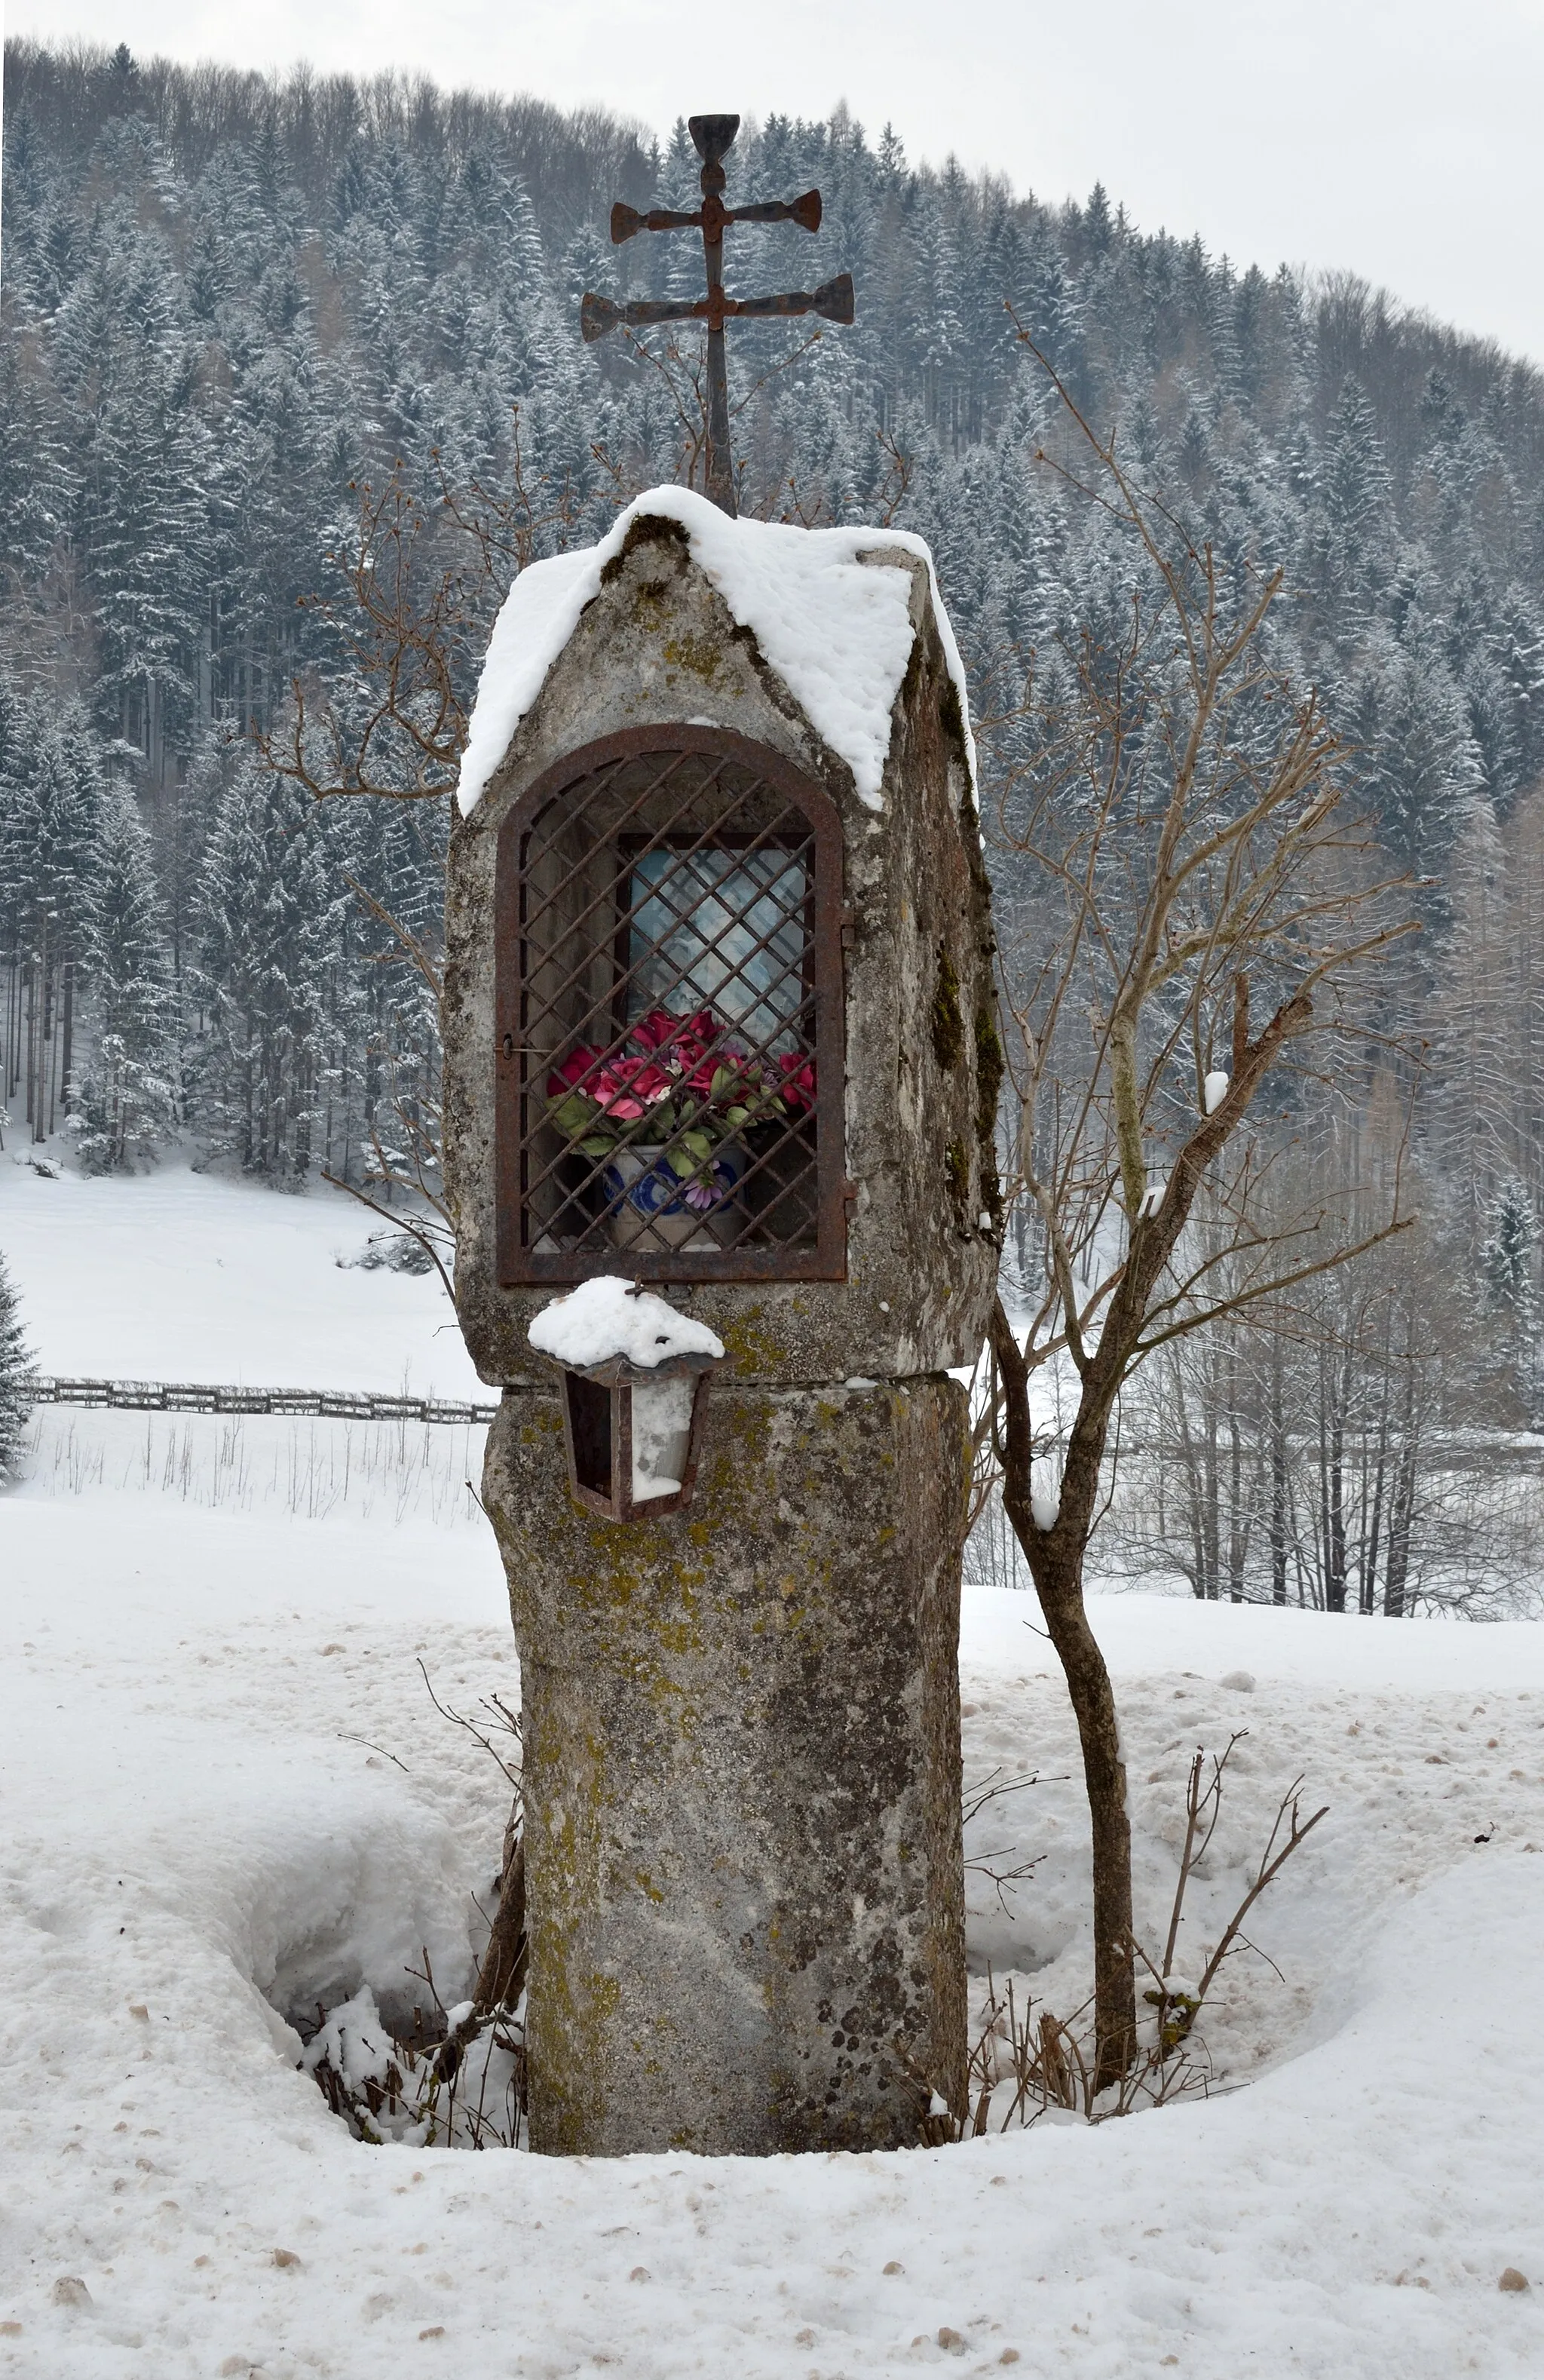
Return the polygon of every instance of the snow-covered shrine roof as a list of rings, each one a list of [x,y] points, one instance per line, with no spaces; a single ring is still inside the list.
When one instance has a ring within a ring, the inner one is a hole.
[[[464,816],[473,812],[525,715],[635,520],[645,516],[675,520],[687,531],[693,556],[739,625],[752,630],[765,657],[826,745],[850,766],[861,799],[878,810],[895,701],[911,658],[915,635],[910,613],[911,573],[859,562],[864,552],[899,549],[926,563],[938,629],[959,698],[972,771],[975,764],[964,671],[926,542],[912,533],[865,526],[814,529],[729,517],[705,497],[679,486],[661,486],[633,500],[599,543],[531,565],[516,578],[499,613],[486,654],[460,776],[458,800]]]

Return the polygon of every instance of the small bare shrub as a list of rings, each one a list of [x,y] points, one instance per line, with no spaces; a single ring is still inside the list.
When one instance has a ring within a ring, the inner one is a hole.
[[[1162,1959],[1155,1961],[1134,1936],[1128,1936],[1124,1949],[1135,1971],[1152,1978],[1141,1997],[1155,2014],[1141,2026],[1135,2056],[1124,2073],[1105,2086],[1098,2077],[1092,1995],[1065,2021],[1031,1997],[1020,2007],[1010,1978],[1000,1994],[990,1975],[980,2033],[970,2052],[966,2106],[954,2109],[934,2090],[922,2126],[922,2139],[931,2145],[1031,2125],[1051,2109],[1074,2113],[1092,2124],[1209,2090],[1213,2070],[1196,2024],[1226,1958],[1250,1948],[1242,1929],[1254,1906],[1327,1812],[1327,1805],[1302,1818],[1300,1776],[1285,1792],[1248,1885],[1198,1978],[1177,1976],[1173,1961],[1188,1888],[1213,1837],[1221,1813],[1227,1765],[1242,1731],[1209,1764],[1200,1749],[1191,1762],[1186,1794],[1187,1826]],[[1012,2087],[1005,2107],[998,2097]]]
[[[389,2031],[368,1985],[331,2011],[320,2008],[300,2063],[318,2083],[332,2113],[346,2122],[356,2139],[374,2144],[484,2148],[521,2146],[526,2105],[524,2005],[479,2010],[474,2000],[447,2009],[439,1996],[427,1950],[422,1971],[411,1971],[426,1985],[432,2007],[415,2006],[411,2026],[399,2035]]]

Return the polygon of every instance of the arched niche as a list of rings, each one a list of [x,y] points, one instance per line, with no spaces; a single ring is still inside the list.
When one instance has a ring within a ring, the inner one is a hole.
[[[768,747],[716,726],[655,725],[619,733],[577,749],[531,784],[500,827],[496,870],[496,1145],[499,1273],[505,1285],[572,1283],[605,1271],[653,1281],[841,1281],[846,1275],[841,821],[826,789]]]

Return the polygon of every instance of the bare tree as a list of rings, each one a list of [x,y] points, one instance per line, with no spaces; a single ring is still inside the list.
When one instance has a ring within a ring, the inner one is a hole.
[[[455,787],[478,670],[496,611],[513,579],[530,561],[572,543],[577,515],[568,488],[525,469],[517,407],[512,421],[508,492],[452,484],[442,470],[432,498],[416,493],[400,461],[383,487],[356,482],[356,527],[327,558],[337,581],[334,593],[307,600],[330,634],[337,660],[331,671],[295,676],[282,725],[256,740],[269,766],[318,800],[361,794],[398,801],[446,797]]]
[[[1273,654],[1271,618],[1283,574],[1221,557],[1137,482],[1058,383],[1075,463],[1038,460],[1088,499],[1096,533],[1119,540],[1129,556],[1128,612],[1102,637],[1091,629],[1031,666],[1015,769],[999,803],[998,828],[1023,892],[1003,965],[1019,1107],[1014,1190],[1029,1214],[1024,1311],[1014,1320],[999,1302],[991,1332],[993,1423],[1008,1513],[1068,1680],[1081,1741],[1092,1828],[1096,2091],[1118,2082],[1137,2048],[1129,1817],[1115,1696],[1084,1607],[1084,1564],[1105,1496],[1104,1470],[1123,1387],[1149,1354],[1357,1255],[1403,1226],[1397,1165],[1377,1220],[1351,1234],[1327,1202],[1292,1208],[1264,1195],[1273,1158],[1259,1119],[1265,1093],[1290,1100],[1313,1039],[1340,1035],[1345,1064],[1366,1048],[1371,1021],[1355,1006],[1356,988],[1404,931],[1364,832],[1342,812],[1338,744],[1313,693],[1298,690]],[[1067,1420],[1036,1439],[1036,1377],[1063,1383]]]
[[[1354,1267],[1322,1274],[1164,1349],[1123,1402],[1120,1472],[1106,1526],[1121,1569],[1178,1572],[1197,1594],[1396,1618],[1429,1610],[1517,1614],[1535,1608],[1539,1502],[1536,1460],[1507,1369],[1494,1363],[1493,1325],[1463,1276],[1456,1224],[1444,1244],[1425,1222]]]
[[[398,802],[450,799],[457,780],[478,669],[496,611],[515,575],[542,554],[572,543],[578,519],[568,487],[526,468],[516,407],[508,444],[508,489],[454,485],[441,469],[431,499],[415,493],[400,462],[384,485],[356,484],[356,526],[328,557],[337,583],[333,593],[309,601],[329,630],[335,658],[332,672],[296,676],[280,725],[254,738],[267,766],[318,801],[364,795]],[[349,888],[386,939],[373,955],[383,966],[406,963],[422,989],[424,1025],[406,1051],[387,1041],[372,1052],[381,1080],[369,1114],[363,1186],[329,1172],[325,1177],[420,1245],[450,1292],[455,1237],[441,1180],[438,1023],[442,987],[437,940],[411,928],[351,876]],[[392,1202],[406,1195],[407,1212]]]

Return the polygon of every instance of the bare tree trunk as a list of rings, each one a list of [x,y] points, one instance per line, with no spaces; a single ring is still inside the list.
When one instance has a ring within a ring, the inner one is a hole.
[[[1284,1362],[1279,1334],[1273,1333],[1270,1430],[1271,1493],[1270,1547],[1273,1604],[1286,1605],[1286,1568],[1288,1524],[1287,1500],[1287,1459],[1284,1389]]]
[[[1339,1612],[1345,1611],[1348,1577],[1345,1497],[1345,1441],[1352,1364],[1352,1347],[1348,1340],[1334,1392],[1329,1482],[1327,1566],[1328,1570],[1326,1609]]]
[[[1404,1423],[1390,1516],[1383,1606],[1385,1617],[1405,1617],[1409,1554],[1416,1492],[1417,1441],[1413,1376],[1406,1380]]]
[[[39,1074],[39,1140],[51,1135],[55,1132],[58,1080],[57,1055],[59,1023],[59,961],[56,936],[46,944],[46,961],[42,977],[43,1015],[42,1042]]]
[[[1378,1566],[1381,1551],[1388,1466],[1391,1388],[1388,1367],[1388,1330],[1385,1323],[1382,1373],[1380,1383],[1379,1425],[1377,1450],[1373,1468],[1370,1517],[1364,1533],[1361,1569],[1360,1611],[1369,1616],[1376,1610]]]
[[[516,1797],[507,1824],[498,1907],[474,1992],[474,2009],[479,2015],[515,2006],[524,1985],[527,1956],[524,1852],[520,1798]]]
[[[1413,1450],[1407,1447],[1401,1451],[1391,1518],[1383,1604],[1384,1617],[1405,1617],[1414,1484],[1415,1460]]]
[[[1327,1347],[1321,1347],[1319,1361],[1319,1527],[1322,1608],[1330,1612],[1344,1612],[1346,1587],[1343,1467],[1345,1415],[1339,1369]]]
[[[1205,1591],[1207,1599],[1218,1600],[1220,1577],[1220,1536],[1217,1406],[1217,1366],[1214,1350],[1208,1346],[1203,1349],[1205,1370],[1205,1431],[1202,1454],[1205,1499]]]
[[[61,1080],[67,1118],[69,1109],[73,1059],[75,964],[72,957],[66,956],[64,965],[62,1035]]]
[[[1080,1529],[1043,1531],[1035,1524],[1031,1506],[1031,1431],[1026,1364],[1000,1303],[995,1310],[991,1336],[1004,1396],[1004,1507],[1031,1570],[1048,1632],[1064,1670],[1080,1735],[1091,1816],[1095,1983],[1095,2059],[1093,2083],[1096,2094],[1121,2080],[1136,2053],[1136,2022],[1130,1826],[1117,1717],[1110,1676],[1084,1609],[1082,1567],[1084,1535]]]
[[[1236,1342],[1230,1342],[1228,1363],[1229,1489],[1228,1573],[1229,1598],[1236,1605],[1244,1601],[1245,1575],[1248,1545],[1242,1489],[1242,1444],[1238,1408],[1237,1355]]]
[[[1177,1351],[1171,1351],[1175,1392],[1175,1408],[1178,1415],[1180,1451],[1191,1542],[1192,1561],[1190,1576],[1193,1596],[1200,1600],[1207,1597],[1205,1509],[1201,1471],[1191,1435],[1189,1412],[1182,1359]],[[1162,1451],[1160,1454],[1160,1483],[1165,1467]]]

